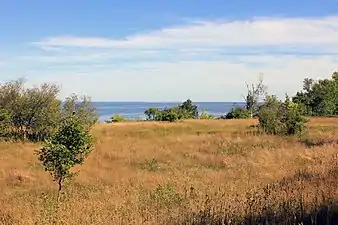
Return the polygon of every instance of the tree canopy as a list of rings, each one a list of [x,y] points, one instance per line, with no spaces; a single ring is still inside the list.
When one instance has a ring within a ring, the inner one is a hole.
[[[333,72],[331,79],[324,79],[316,81],[308,78],[304,79],[303,84],[303,90],[296,93],[296,95],[292,99],[292,101],[299,104],[302,108],[305,114],[311,116],[334,116],[338,115],[338,72]]]
[[[87,128],[88,128],[97,122],[98,118],[94,108],[91,104],[90,98],[86,97],[79,101],[79,97],[74,94],[67,98],[64,104],[57,98],[60,90],[59,86],[52,84],[44,83],[37,87],[29,88],[25,88],[23,79],[19,79],[17,80],[8,82],[0,85],[0,138],[5,139],[25,140],[36,141],[42,141],[51,136],[56,132],[62,121],[69,119],[74,114],[74,119],[76,119]]]

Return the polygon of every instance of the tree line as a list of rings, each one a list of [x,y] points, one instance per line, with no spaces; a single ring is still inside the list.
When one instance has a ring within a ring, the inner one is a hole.
[[[270,134],[282,134],[291,135],[302,132],[305,128],[305,124],[307,120],[305,116],[338,116],[338,72],[334,72],[330,78],[316,81],[309,78],[304,79],[303,84],[303,89],[299,91],[291,99],[286,93],[285,101],[281,101],[274,95],[268,94],[266,86],[261,75],[257,84],[246,85],[247,89],[247,94],[243,96],[245,103],[245,107],[234,107],[225,115],[218,119],[236,119],[257,118],[259,122],[258,128],[263,131]],[[197,106],[193,104],[191,100],[189,99],[180,105],[170,108],[161,109],[155,108],[150,108],[145,111],[146,120],[161,121],[167,121],[171,122],[183,119],[213,119],[213,117],[204,112],[199,116]]]

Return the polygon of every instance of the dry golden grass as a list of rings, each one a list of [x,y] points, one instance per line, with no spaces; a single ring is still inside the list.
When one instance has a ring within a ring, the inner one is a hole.
[[[194,212],[200,212],[220,217],[235,215],[239,216],[260,214],[280,210],[280,204],[292,200],[301,193],[304,210],[312,210],[320,204],[338,197],[338,171],[337,167],[338,145],[338,118],[312,118],[309,124],[309,133],[299,139],[255,134],[249,126],[258,123],[254,120],[192,120],[179,123],[133,122],[117,124],[98,124],[92,132],[96,140],[95,149],[82,166],[75,168],[81,172],[66,188],[60,205],[55,204],[56,186],[48,173],[44,172],[34,152],[40,145],[27,143],[0,143],[0,224],[51,224],[57,220],[59,224],[159,224],[190,223],[194,217],[201,217],[201,213],[195,216]],[[290,201],[287,208],[297,207]],[[268,189],[263,189],[267,184],[271,184]]]

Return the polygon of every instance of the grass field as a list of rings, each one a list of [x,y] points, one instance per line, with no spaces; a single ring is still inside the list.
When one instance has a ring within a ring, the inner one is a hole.
[[[33,153],[40,145],[28,143],[0,143],[0,224],[52,224],[54,220],[61,224],[217,224],[222,218],[231,223],[241,220],[252,220],[270,217],[279,218],[307,217],[307,212],[318,212],[322,206],[330,207],[331,221],[338,211],[335,201],[338,197],[338,118],[312,118],[308,124],[309,128],[308,133],[299,138],[270,136],[256,133],[250,126],[258,122],[254,120],[192,120],[179,123],[134,122],[111,124],[99,124],[94,128],[95,148],[84,164],[74,169],[80,171],[78,176],[66,187],[59,206],[55,203],[57,188],[50,175],[44,170]]]

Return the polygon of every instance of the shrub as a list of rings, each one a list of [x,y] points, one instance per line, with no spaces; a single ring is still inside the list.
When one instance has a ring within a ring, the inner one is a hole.
[[[83,124],[79,123],[79,121],[70,119],[62,123],[60,128],[53,137],[45,141],[44,145],[41,149],[37,151],[38,158],[42,163],[45,168],[45,170],[50,172],[54,179],[54,180],[58,182],[58,191],[61,192],[63,183],[67,178],[71,178],[74,174],[69,170],[73,167],[78,164],[82,164],[84,160],[92,150],[92,139],[89,133],[85,128]]]
[[[206,113],[205,109],[203,109],[201,115],[200,114],[200,119],[204,119],[209,120],[210,119],[214,119],[214,116],[210,114]]]
[[[198,109],[197,105],[193,105],[191,100],[189,99],[184,102],[178,107],[179,110],[182,114],[183,119],[197,119],[198,117]]]
[[[264,104],[260,108],[258,115],[259,123],[259,128],[264,132],[269,134],[280,135],[294,135],[303,132],[306,128],[305,124],[308,120],[302,116],[302,110],[297,103],[292,103],[286,94],[286,99],[283,103],[274,96],[267,96]]]
[[[264,132],[270,134],[279,134],[283,132],[282,116],[282,112],[281,108],[283,103],[274,96],[266,96],[265,102],[260,108],[258,115],[259,124],[259,128]]]
[[[70,95],[72,96],[67,97],[64,103],[63,107],[61,111],[61,115],[62,121],[69,120],[75,120],[79,123],[84,126],[84,128],[88,130],[89,129],[94,125],[97,123],[99,117],[91,101],[90,97],[86,96],[83,96],[82,99],[78,96],[74,94]]]
[[[146,120],[156,120],[156,116],[158,115],[159,111],[159,109],[152,107],[149,108],[144,112],[146,116]]]
[[[117,114],[114,115],[110,118],[111,119],[104,122],[108,123],[112,123],[121,122],[125,122],[126,120],[126,118],[121,115]]]
[[[155,120],[158,121],[174,122],[180,120],[184,118],[182,111],[179,110],[179,108],[175,107],[171,108],[167,108],[163,110],[160,110],[157,114]]]
[[[238,108],[232,108],[231,111],[226,114],[225,118],[228,119],[246,119],[251,117],[251,115],[250,111],[246,109],[241,107],[236,107]]]
[[[251,84],[251,87],[246,83],[247,90],[247,94],[244,98],[245,104],[245,108],[248,112],[249,110],[249,116],[252,117],[257,115],[259,107],[259,103],[262,99],[266,93],[267,86],[264,84],[263,79],[263,74],[260,75],[260,76],[257,84]]]
[[[189,98],[188,100],[184,102],[180,105],[175,107],[170,108],[166,108],[162,110],[155,108],[152,107],[148,109],[144,112],[146,116],[147,120],[161,121],[165,121],[172,122],[184,119],[197,119],[198,117],[198,113],[197,106],[192,104],[192,102]]]

